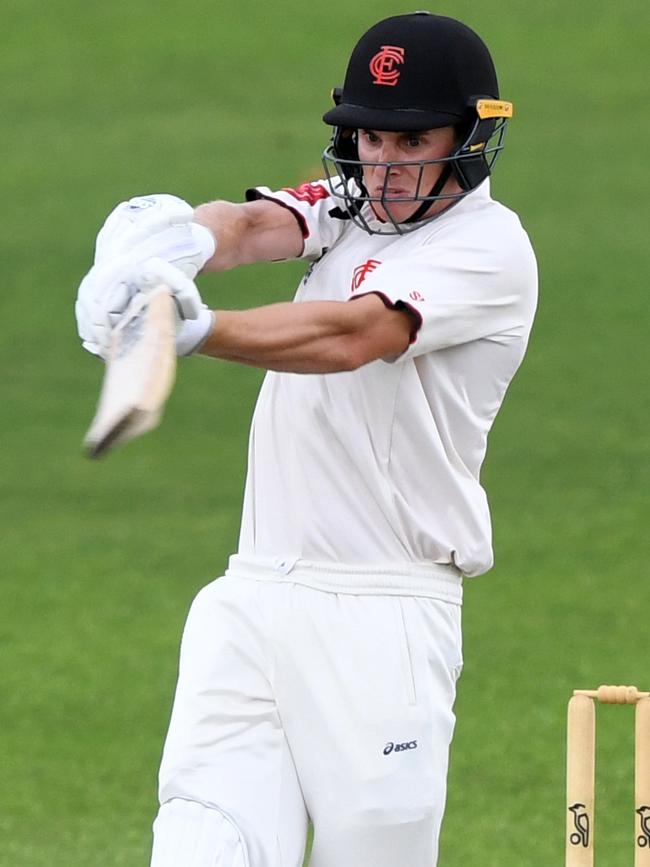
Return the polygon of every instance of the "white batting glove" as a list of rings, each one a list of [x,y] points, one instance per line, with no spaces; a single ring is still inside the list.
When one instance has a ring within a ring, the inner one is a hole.
[[[94,267],[84,279],[80,287],[75,309],[79,333],[85,349],[106,359],[110,346],[112,329],[117,325],[133,297],[138,293],[146,294],[162,283],[169,287],[177,306],[177,351],[179,355],[188,355],[197,350],[210,333],[214,320],[213,315],[202,301],[196,286],[180,269],[159,258],[153,258],[134,265],[127,256]]]
[[[190,279],[178,268],[159,258],[152,258],[133,268],[127,278],[129,284],[145,295],[161,284],[165,284],[169,288],[176,303],[179,320],[196,319],[203,305],[199,291],[194,282]],[[111,325],[114,326],[120,319],[112,314]]]
[[[181,323],[176,335],[176,354],[179,356],[189,356],[198,352],[206,342],[213,329],[216,317],[214,311],[210,310],[207,305],[203,305],[197,318],[193,320],[185,320]]]
[[[215,315],[202,301],[198,290],[193,281],[189,279],[177,268],[160,259],[151,259],[142,266],[140,270],[135,272],[133,277],[139,291],[146,294],[164,283],[170,290],[177,306],[177,318],[176,351],[178,356],[188,356],[199,350],[214,327]]]
[[[216,244],[210,230],[192,221],[193,209],[186,201],[167,193],[133,198],[118,205],[108,217],[98,235],[95,250],[95,264],[80,285],[75,308],[79,334],[87,351],[102,355],[110,339],[110,331],[126,309],[138,288],[138,281],[142,276],[140,266],[153,259],[169,263],[189,280],[182,286],[172,271],[166,274],[176,286],[175,297],[182,320],[196,319],[204,306],[192,281],[215,251]]]
[[[193,207],[178,197],[168,194],[155,194],[145,196],[137,196],[119,204],[107,218],[96,239],[94,264],[99,264],[115,258],[130,254],[133,261],[142,262],[153,257],[164,259],[179,268],[192,280],[215,252],[216,244],[213,235],[206,227],[193,222]]]

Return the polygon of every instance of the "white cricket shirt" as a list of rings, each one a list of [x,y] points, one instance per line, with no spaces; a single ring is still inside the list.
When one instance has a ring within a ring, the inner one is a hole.
[[[325,181],[277,192],[262,187],[249,193],[249,198],[269,198],[294,211],[306,238],[302,257],[310,263],[294,300],[347,300],[373,291],[389,304],[408,306],[421,322],[407,351],[391,362],[379,360],[352,372],[318,375],[269,372],[265,378],[253,418],[239,554],[290,562],[301,559],[332,564],[451,564],[466,576],[477,576],[492,566],[491,524],[487,500],[479,479],[489,431],[507,388],[524,355],[536,307],[537,268],[530,242],[515,213],[490,198],[489,180],[430,223],[406,235],[370,235],[344,218]]]

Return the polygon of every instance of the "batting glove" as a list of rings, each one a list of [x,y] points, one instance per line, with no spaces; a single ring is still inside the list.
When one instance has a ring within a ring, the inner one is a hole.
[[[94,266],[80,284],[75,308],[78,329],[84,348],[101,356],[110,342],[110,332],[128,306],[133,296],[138,290],[138,282],[142,277],[142,266],[153,259],[168,263],[188,279],[182,286],[174,272],[167,272],[167,276],[176,287],[175,296],[181,318],[186,321],[197,319],[204,306],[192,281],[215,251],[216,243],[209,230],[193,221],[193,209],[186,201],[168,194],[134,197],[117,206],[106,220],[96,239]]]
[[[81,283],[75,309],[79,333],[85,349],[106,359],[110,348],[112,331],[119,322],[134,296],[139,292],[145,295],[161,284],[165,284],[169,288],[176,303],[177,311],[177,354],[189,355],[198,350],[209,334],[214,321],[213,314],[202,301],[196,285],[180,269],[160,258],[153,258],[138,264],[133,264],[128,256],[107,263],[94,266]]]
[[[215,253],[216,246],[214,237],[206,227],[193,222],[193,208],[185,201],[168,193],[134,197],[118,205],[107,218],[96,238],[94,265],[129,254],[134,262],[142,262],[153,257],[163,259],[177,266],[192,280]]]

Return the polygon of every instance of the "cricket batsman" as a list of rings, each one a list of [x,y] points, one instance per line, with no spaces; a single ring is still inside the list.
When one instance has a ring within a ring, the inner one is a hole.
[[[198,353],[267,369],[252,423],[240,540],[223,576],[203,589],[192,604],[183,635],[178,683],[160,771],[160,807],[154,826],[152,867],[302,867],[309,819],[315,828],[311,867],[433,867],[436,863],[460,670],[462,582],[488,571],[493,561],[489,508],[479,478],[490,428],[525,352],[536,306],[537,272],[533,250],[516,214],[491,198],[490,177],[513,106],[500,98],[492,56],[476,32],[453,18],[418,12],[384,19],[366,31],[352,51],[344,81],[323,121],[333,129],[321,180],[277,191],[261,186],[247,190],[245,203],[216,201],[194,208],[170,194],[137,197],[115,208],[98,236],[94,266],[81,284],[77,304],[78,330],[87,350],[105,357],[111,333],[133,296],[164,280],[178,301],[178,355]],[[193,281],[198,272],[224,271],[253,262],[303,259],[308,266],[292,302],[235,311],[207,309]]]

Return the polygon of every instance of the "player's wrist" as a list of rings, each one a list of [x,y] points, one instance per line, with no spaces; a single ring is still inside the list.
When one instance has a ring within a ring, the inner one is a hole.
[[[190,356],[199,353],[211,334],[216,320],[216,313],[204,305],[196,319],[186,320],[182,322],[176,336],[176,351],[178,356]]]
[[[215,254],[217,247],[217,241],[212,231],[202,224],[193,221],[190,225],[190,229],[194,243],[195,243],[198,251],[197,262],[198,267],[195,275],[201,272],[205,265]]]

